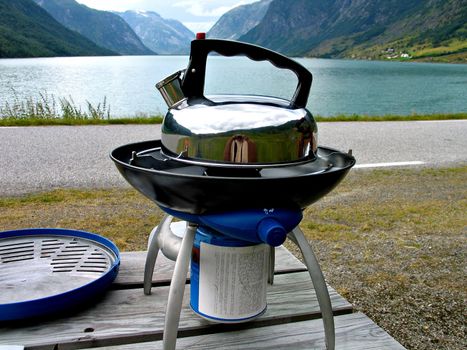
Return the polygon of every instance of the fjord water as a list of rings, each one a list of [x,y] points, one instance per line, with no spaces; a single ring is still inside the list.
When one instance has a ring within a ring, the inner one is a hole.
[[[308,107],[313,114],[328,116],[339,114],[364,114],[368,115],[450,113],[467,112],[467,65],[396,62],[363,61],[298,58],[297,60],[313,73],[313,82]],[[105,97],[113,117],[133,116],[139,113],[150,114],[165,113],[167,108],[155,87],[156,83],[174,72],[185,68],[188,63],[188,56],[120,56],[116,57],[90,57],[11,59],[0,59],[0,105],[31,97],[38,98],[40,92],[59,97],[72,98],[76,105],[86,107],[86,100],[97,106]],[[292,72],[276,68],[268,62],[255,62],[243,57],[230,57],[210,56],[207,64],[206,94],[224,93],[269,95],[290,98],[298,81]]]

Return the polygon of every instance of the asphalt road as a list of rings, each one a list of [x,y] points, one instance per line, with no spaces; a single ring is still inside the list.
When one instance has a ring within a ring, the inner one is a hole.
[[[112,126],[36,127],[0,127],[0,195],[14,195],[62,187],[78,187],[82,188],[127,186],[109,158],[110,151],[123,144],[160,138],[160,125],[116,125]],[[393,122],[325,123],[319,123],[319,144],[346,151],[352,149],[358,165],[381,163],[404,162],[423,162],[425,166],[449,166],[467,163],[467,120],[459,121]]]

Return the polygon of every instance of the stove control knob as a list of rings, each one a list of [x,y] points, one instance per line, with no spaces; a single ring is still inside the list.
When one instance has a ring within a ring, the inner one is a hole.
[[[285,240],[287,235],[287,231],[285,229],[278,221],[273,218],[265,218],[259,222],[257,229],[258,235],[261,240],[262,241],[272,246],[276,247],[281,245]]]

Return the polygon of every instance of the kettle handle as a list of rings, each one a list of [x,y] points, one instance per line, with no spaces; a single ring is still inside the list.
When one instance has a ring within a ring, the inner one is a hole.
[[[209,52],[216,52],[221,55],[226,56],[244,55],[253,60],[258,61],[268,61],[276,67],[293,71],[299,80],[294,94],[290,102],[290,108],[305,108],[312,83],[312,75],[307,69],[297,62],[283,55],[271,50],[256,45],[235,41],[215,39],[199,39],[191,41],[191,51],[189,64],[184,76],[181,87],[186,98],[202,98],[204,94],[205,76],[207,59]]]

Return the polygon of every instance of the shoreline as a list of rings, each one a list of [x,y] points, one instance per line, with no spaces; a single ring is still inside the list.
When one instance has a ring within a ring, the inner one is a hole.
[[[66,125],[70,126],[87,125],[121,125],[130,124],[134,125],[153,124],[161,124],[163,120],[163,116],[159,115],[158,116],[103,118],[74,118],[52,117],[6,117],[0,116],[0,127],[37,126],[62,126]],[[467,112],[462,112],[458,113],[450,113],[399,115],[367,115],[353,114],[351,115],[343,114],[332,116],[323,116],[317,115],[314,117],[317,122],[365,122],[403,121],[432,121],[455,120],[467,120]]]
[[[294,59],[312,59],[335,60],[367,61],[382,62],[395,62],[412,63],[455,64],[467,64],[467,57],[462,57],[465,55],[465,51],[443,55],[431,56],[417,56],[409,59],[407,58],[396,58],[392,59],[384,58],[354,57],[331,57],[309,56],[288,56]],[[189,53],[185,54],[158,54],[136,55],[120,55],[116,54],[106,55],[94,55],[72,56],[50,56],[18,57],[0,57],[0,62],[3,60],[21,60],[36,59],[59,58],[93,58],[100,57],[104,58],[127,57],[152,57],[150,56],[158,57],[162,56],[171,57],[185,57],[189,58]],[[450,59],[453,55],[461,55],[460,59],[456,58]]]

